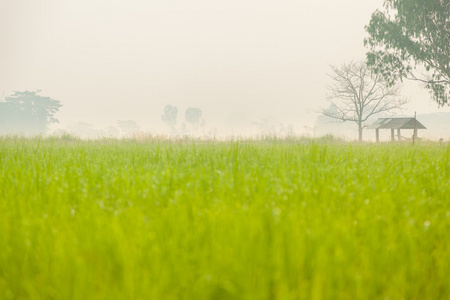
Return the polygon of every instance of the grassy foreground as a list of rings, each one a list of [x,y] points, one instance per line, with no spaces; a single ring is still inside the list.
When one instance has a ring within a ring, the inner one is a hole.
[[[450,148],[446,146],[385,144],[381,145],[324,144],[310,142],[257,141],[237,142],[88,141],[41,139],[0,138],[0,299],[450,299]]]

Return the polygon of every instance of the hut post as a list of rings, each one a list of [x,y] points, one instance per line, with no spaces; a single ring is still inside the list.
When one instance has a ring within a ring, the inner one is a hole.
[[[397,132],[398,141],[401,141],[401,137],[400,128],[399,129],[398,127]]]
[[[391,128],[391,141],[394,141],[394,128]]]
[[[377,128],[376,131],[376,141],[378,144],[380,140],[379,139],[379,128]]]

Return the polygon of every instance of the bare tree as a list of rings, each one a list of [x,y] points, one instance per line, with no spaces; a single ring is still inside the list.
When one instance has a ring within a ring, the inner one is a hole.
[[[329,108],[321,111],[325,116],[345,122],[346,121],[354,122],[358,125],[359,141],[362,141],[362,133],[365,126],[365,122],[371,117],[380,113],[397,110],[401,110],[403,106],[408,102],[406,98],[400,97],[400,85],[389,86],[387,81],[381,75],[373,75],[367,67],[364,61],[345,63],[340,66],[331,66],[333,72],[329,75],[333,82],[328,88],[327,101],[331,104]]]

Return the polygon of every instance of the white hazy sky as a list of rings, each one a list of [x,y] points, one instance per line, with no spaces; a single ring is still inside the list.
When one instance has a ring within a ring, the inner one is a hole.
[[[99,126],[114,125],[117,120],[134,119],[143,127],[154,130],[163,126],[160,116],[165,104],[178,105],[180,119],[184,119],[184,109],[193,106],[201,107],[208,125],[219,127],[232,112],[244,112],[249,119],[274,118],[286,124],[291,123],[300,129],[305,125],[311,126],[316,116],[314,111],[323,106],[330,65],[364,57],[363,39],[366,35],[364,29],[373,11],[382,6],[382,0],[317,0],[313,1],[295,0],[125,0],[0,0],[0,97],[16,90],[42,90],[41,94],[60,100],[63,106],[57,116],[62,126],[76,122],[89,122]],[[411,99],[407,113],[438,111],[437,106],[429,100],[429,94],[414,84],[407,84],[403,94]],[[450,111],[446,108],[439,111]]]

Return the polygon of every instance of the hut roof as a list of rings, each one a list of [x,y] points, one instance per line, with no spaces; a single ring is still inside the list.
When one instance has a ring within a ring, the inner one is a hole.
[[[427,128],[416,119],[407,117],[408,118],[380,118],[366,128],[371,129],[415,129],[413,128],[420,129],[425,129]]]

